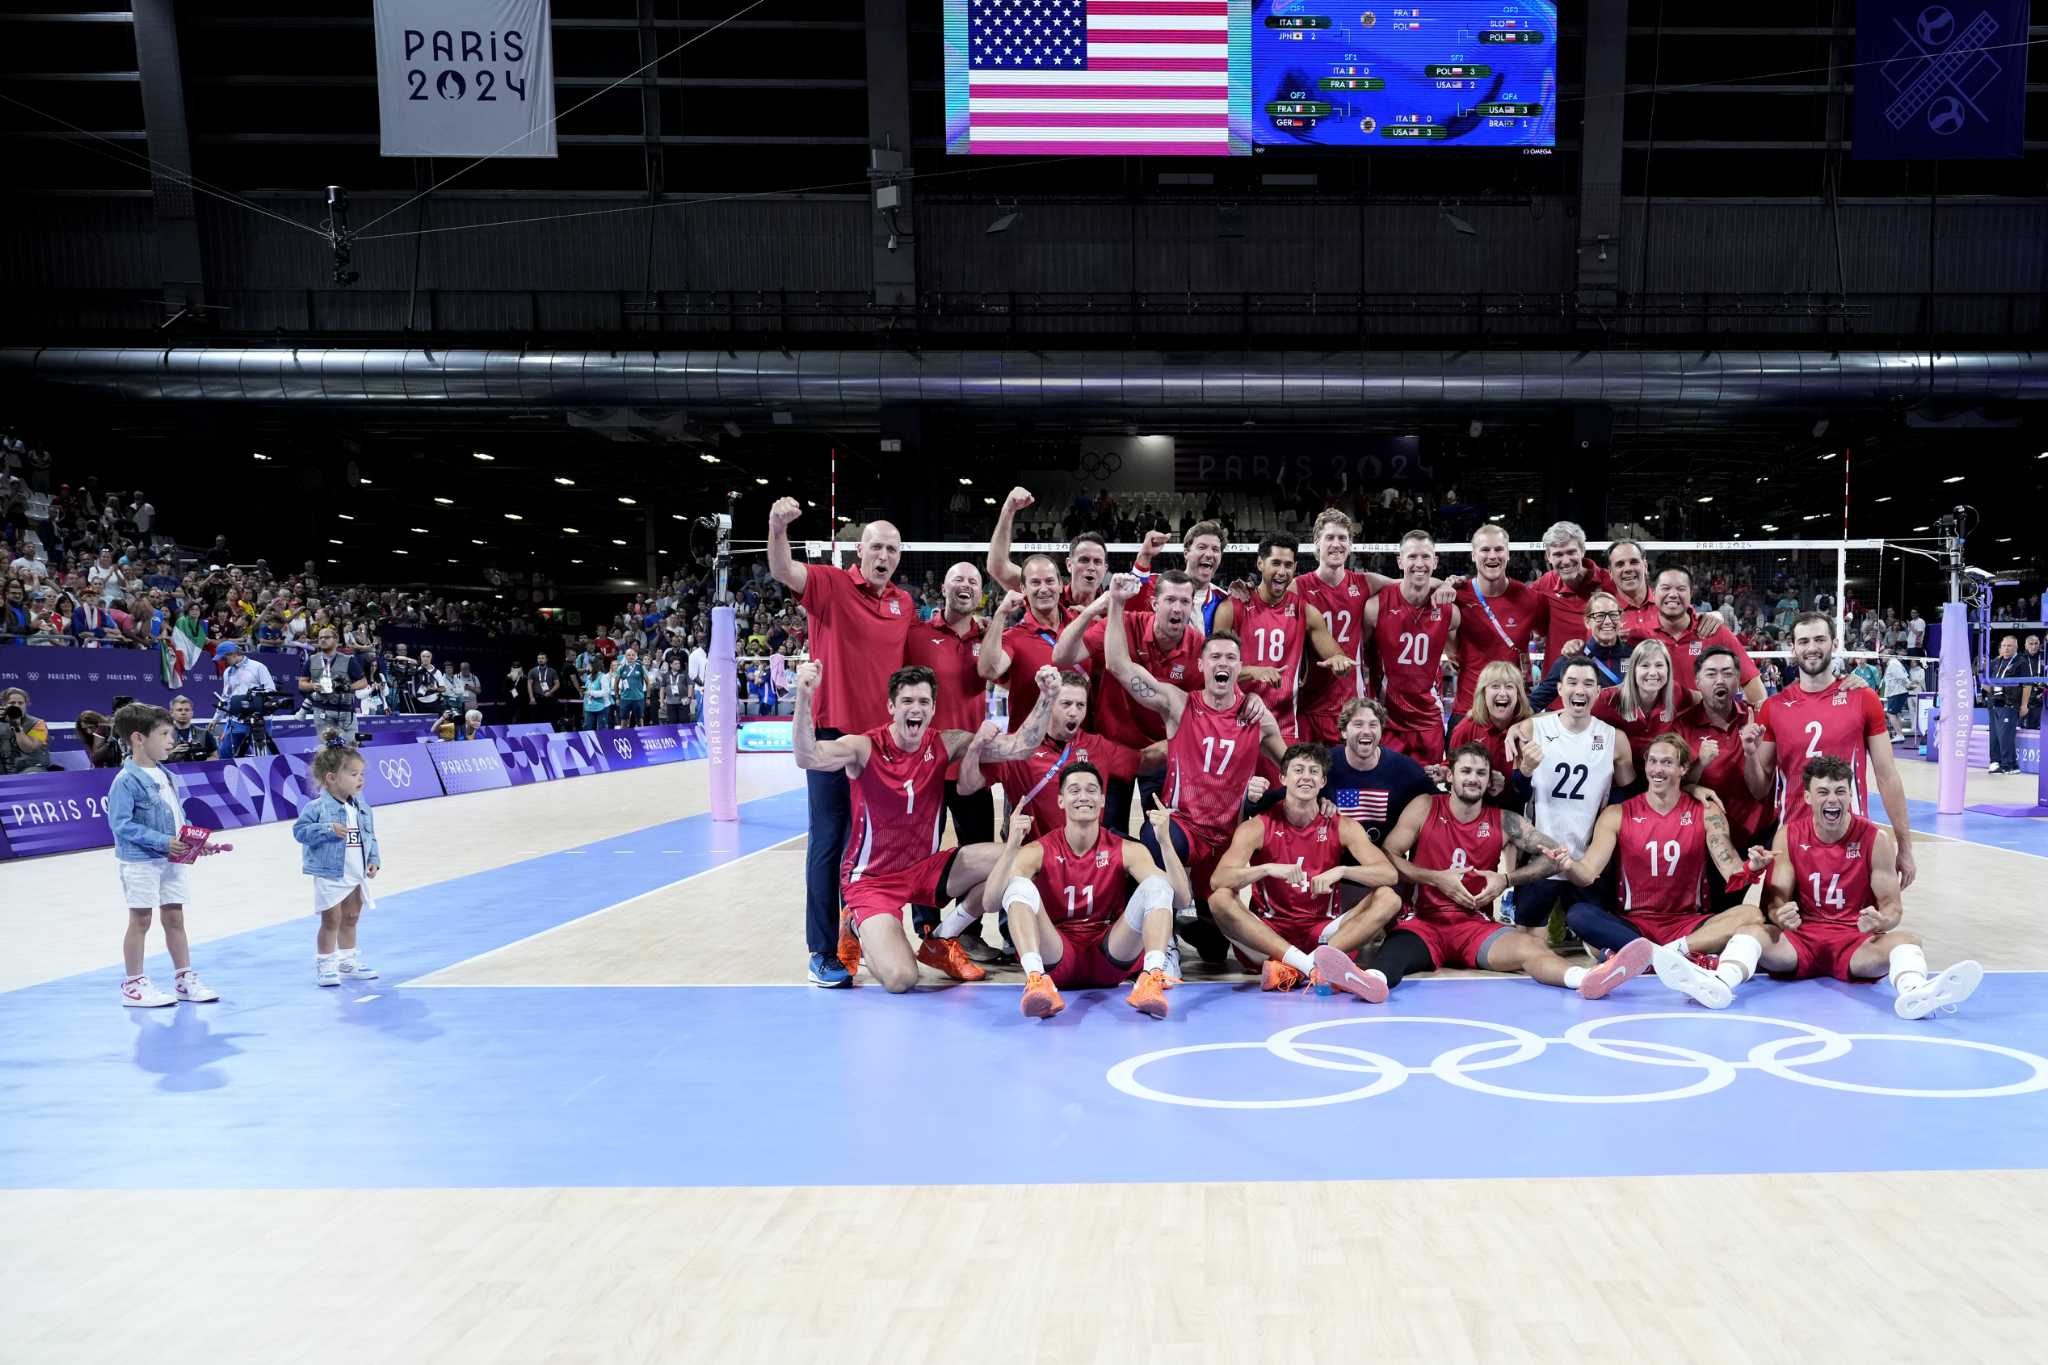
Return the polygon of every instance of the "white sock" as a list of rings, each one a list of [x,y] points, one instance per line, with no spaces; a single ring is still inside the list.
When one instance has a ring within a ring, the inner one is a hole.
[[[1924,952],[1920,946],[1912,944],[1903,944],[1893,948],[1889,956],[1889,980],[1896,991],[1903,992],[1917,988],[1925,982],[1928,970]]]
[[[1741,985],[1752,976],[1760,958],[1762,947],[1760,940],[1748,934],[1738,934],[1733,937],[1720,954],[1716,974],[1732,988]]]
[[[1673,951],[1681,956],[1689,956],[1690,950],[1687,937],[1682,936],[1668,945]]]
[[[1019,952],[1021,968],[1028,974],[1037,973],[1042,974],[1045,970],[1042,956],[1035,952]]]
[[[1588,969],[1580,966],[1567,967],[1563,982],[1563,986],[1567,989],[1577,990],[1588,973]]]
[[[1294,947],[1289,947],[1285,952],[1282,959],[1284,963],[1305,975],[1309,974],[1313,969],[1313,962],[1309,955]]]
[[[1162,950],[1149,950],[1144,953],[1143,970],[1148,972],[1153,971],[1163,971],[1165,966],[1166,952]]]
[[[971,911],[957,906],[943,916],[936,931],[937,936],[943,938],[957,938],[971,925],[980,919],[979,911]]]
[[[343,950],[339,950],[337,956],[342,963],[354,964],[357,960],[357,948],[352,948]]]

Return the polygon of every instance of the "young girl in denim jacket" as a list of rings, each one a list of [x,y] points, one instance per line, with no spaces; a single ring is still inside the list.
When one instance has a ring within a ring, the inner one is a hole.
[[[343,979],[368,980],[379,974],[358,957],[357,931],[360,914],[373,905],[367,884],[379,871],[381,856],[371,809],[361,798],[365,766],[361,752],[346,746],[321,747],[312,762],[312,776],[321,791],[300,810],[292,832],[302,847],[302,870],[314,880],[314,908],[320,919],[316,942],[316,978],[319,986],[338,986]]]

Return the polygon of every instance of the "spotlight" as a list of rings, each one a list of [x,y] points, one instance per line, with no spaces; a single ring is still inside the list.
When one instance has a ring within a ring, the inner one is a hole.
[[[1478,235],[1475,227],[1468,221],[1450,210],[1447,204],[1440,204],[1440,217],[1454,231],[1462,235],[1471,236]]]
[[[473,459],[483,462],[491,462],[495,459],[491,454],[480,451],[472,452]]]
[[[1018,222],[1021,216],[1018,211],[1012,210],[1001,215],[991,222],[985,230],[985,235],[996,235],[1006,232]]]
[[[446,505],[453,505],[453,499],[441,496],[437,496],[433,499],[437,504]]]
[[[554,480],[558,485],[567,486],[575,486],[575,479],[565,476],[556,476]]]

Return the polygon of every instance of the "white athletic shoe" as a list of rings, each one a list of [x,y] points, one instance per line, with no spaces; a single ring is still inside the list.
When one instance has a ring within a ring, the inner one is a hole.
[[[153,1008],[169,1006],[175,1004],[175,998],[157,989],[147,976],[143,975],[123,982],[120,993],[122,1005],[133,1008]]]
[[[1988,774],[1998,774],[2002,772],[2001,765],[1994,763],[1990,763],[1987,768]]]
[[[316,983],[323,987],[338,987],[341,980],[338,963],[331,959],[316,959]]]
[[[1688,996],[1709,1009],[1722,1009],[1732,1003],[1733,991],[1718,975],[1708,972],[1691,961],[1689,957],[1668,945],[1657,945],[1652,952],[1651,964],[1659,980],[1668,987]]]
[[[344,959],[339,965],[340,974],[344,979],[365,980],[375,979],[380,975],[373,967],[359,961]]]
[[[1953,1009],[1971,995],[1981,982],[1983,970],[1980,964],[1972,960],[1965,960],[1956,963],[1939,973],[1924,978],[1921,984],[1909,990],[1899,992],[1894,1005],[1895,1012],[1900,1018],[1912,1020],[1923,1018],[1939,1009]]]
[[[219,995],[202,981],[195,970],[189,969],[178,973],[175,982],[175,992],[177,999],[197,1003],[215,1002],[220,999]]]

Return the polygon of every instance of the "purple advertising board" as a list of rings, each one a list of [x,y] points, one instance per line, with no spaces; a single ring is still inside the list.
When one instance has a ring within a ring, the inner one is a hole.
[[[636,768],[679,761],[687,758],[704,757],[706,752],[701,726],[664,726],[594,731],[594,741],[597,758],[606,771]]]
[[[212,661],[203,662],[177,690],[163,684],[161,655],[158,649],[92,648],[15,645],[0,645],[0,687],[19,686],[31,692],[31,711],[47,719],[68,719],[87,709],[110,712],[115,695],[130,695],[137,701],[167,707],[172,696],[181,693],[192,698],[197,715],[210,717],[219,680]],[[305,671],[302,657],[291,653],[259,651],[252,656],[267,667],[282,688]]]
[[[441,796],[444,790],[436,768],[421,747],[377,746],[364,750],[365,780],[363,794],[373,807]]]
[[[83,849],[111,846],[113,842],[104,804],[116,770],[103,769],[84,772],[66,771],[0,776],[0,825],[14,858]]]
[[[439,777],[442,788],[448,795],[508,787],[512,784],[493,741],[485,739],[430,743],[408,753],[426,756]]]

